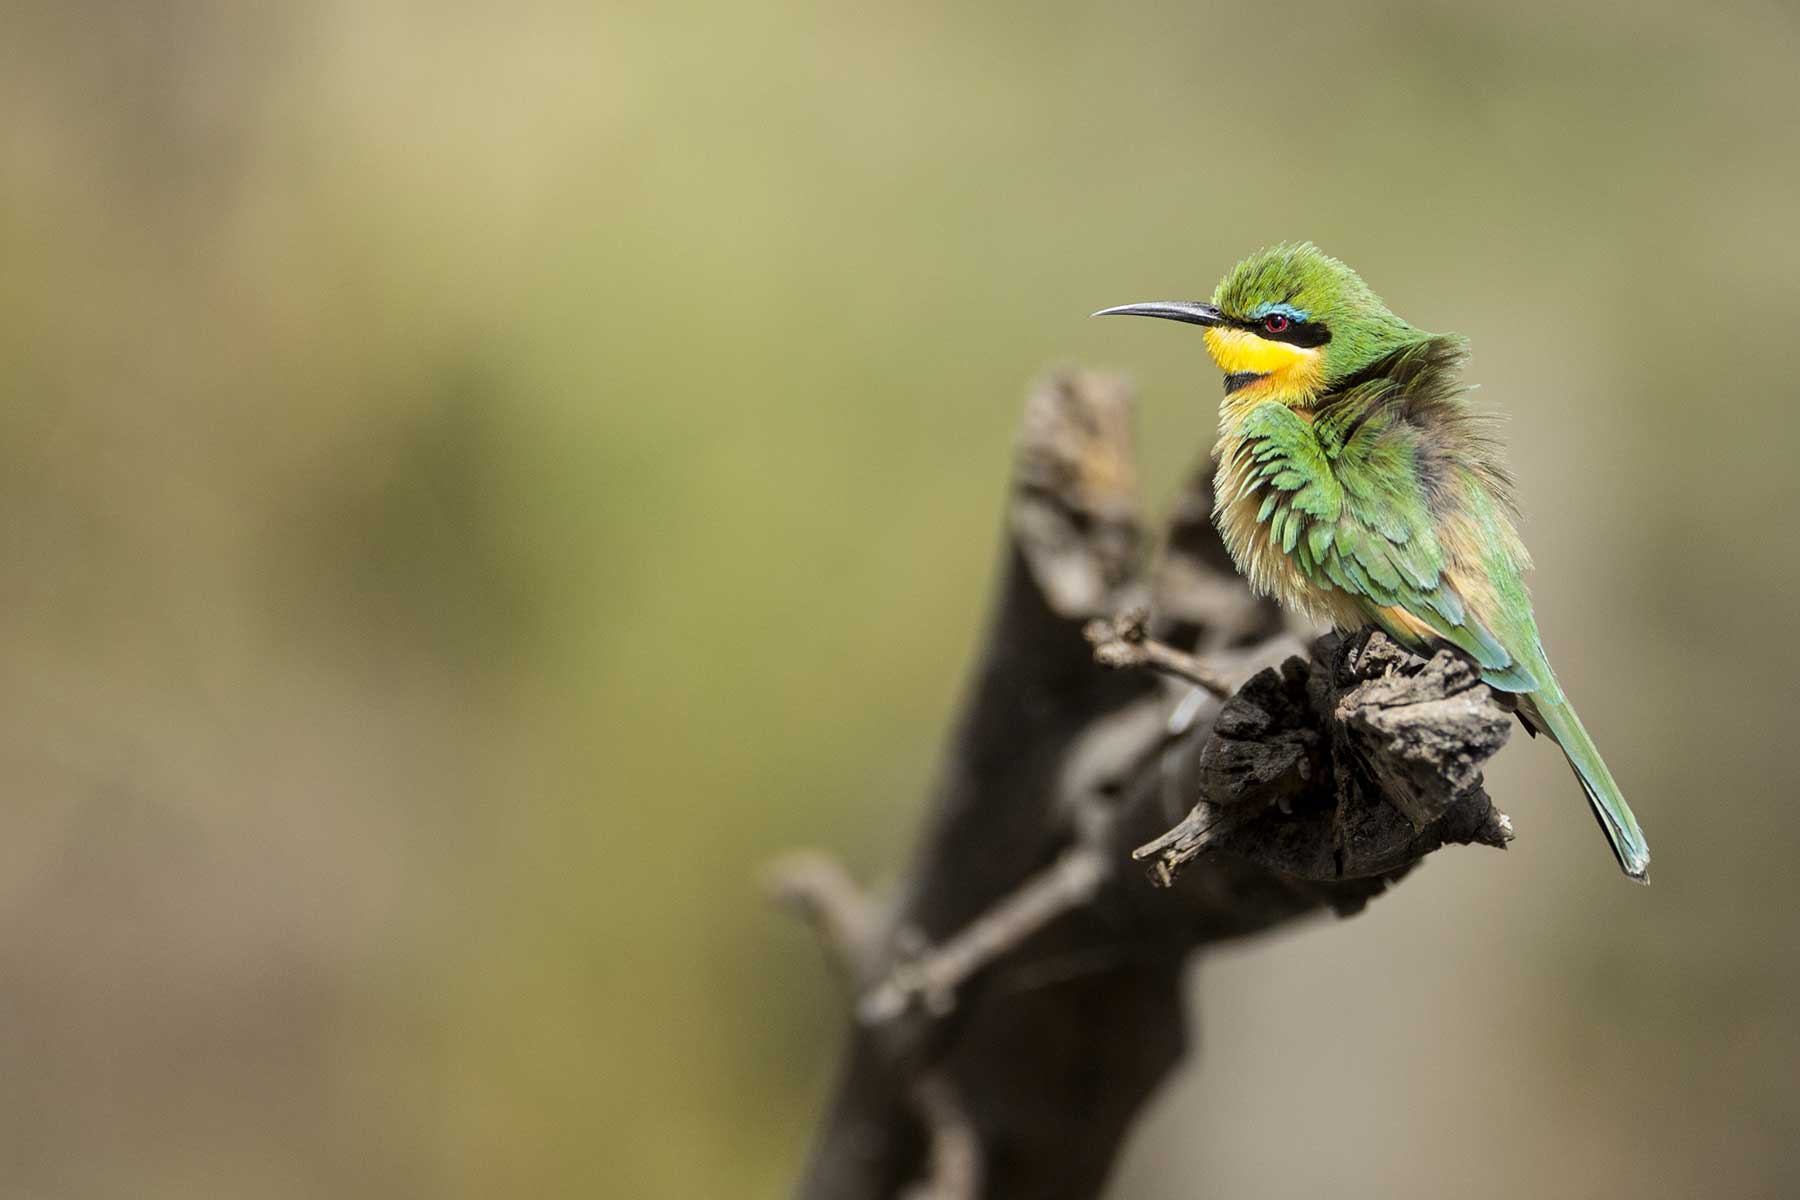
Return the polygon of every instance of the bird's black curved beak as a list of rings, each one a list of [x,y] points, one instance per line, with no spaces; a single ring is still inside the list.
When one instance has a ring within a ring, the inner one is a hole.
[[[1091,316],[1116,315],[1131,315],[1161,318],[1205,326],[1219,325],[1224,317],[1215,306],[1203,303],[1170,301],[1133,304],[1110,308],[1094,312]]]

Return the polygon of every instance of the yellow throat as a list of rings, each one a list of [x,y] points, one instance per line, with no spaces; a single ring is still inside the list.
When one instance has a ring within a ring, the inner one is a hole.
[[[1273,399],[1297,408],[1308,407],[1324,387],[1324,365],[1321,350],[1263,338],[1248,330],[1225,326],[1214,326],[1204,329],[1204,337],[1210,356],[1226,375],[1252,375],[1257,377],[1229,392],[1223,408],[1240,413],[1260,402]]]

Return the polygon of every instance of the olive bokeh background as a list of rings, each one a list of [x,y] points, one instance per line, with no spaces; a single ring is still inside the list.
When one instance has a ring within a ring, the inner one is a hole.
[[[1520,837],[1509,852],[1447,851],[1366,914],[1216,954],[1194,975],[1201,1065],[1170,1084],[1133,1137],[1117,1196],[1776,1196],[1800,1193],[1800,747],[1792,730],[1800,666],[1800,426],[1791,347],[1800,317],[1800,17],[1792,3],[1188,4],[273,3],[26,0],[0,35],[0,1056],[0,1194],[39,1197],[778,1196],[796,1173],[838,1046],[843,1003],[807,936],[759,902],[757,866],[785,846],[824,844],[876,881],[899,869],[986,604],[1013,426],[1027,381],[1059,362],[1126,367],[1140,380],[1147,480],[1160,496],[1211,442],[1218,383],[1193,330],[1084,316],[1123,301],[1204,296],[1234,259],[1268,241],[1308,237],[1354,264],[1403,316],[1472,336],[1478,401],[1506,412],[1549,649],[1652,838],[1655,885],[1622,881],[1556,753],[1519,735],[1489,776]]]

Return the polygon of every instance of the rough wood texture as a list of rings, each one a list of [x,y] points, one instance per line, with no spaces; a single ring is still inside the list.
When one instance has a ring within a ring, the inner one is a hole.
[[[1324,909],[1350,915],[1433,850],[1454,842],[1504,846],[1511,829],[1481,788],[1481,764],[1503,744],[1511,720],[1463,660],[1448,652],[1420,661],[1377,634],[1321,638],[1308,649],[1238,580],[1212,528],[1205,465],[1174,505],[1158,563],[1145,572],[1126,384],[1113,377],[1074,373],[1049,380],[1030,396],[1022,428],[1000,583],[989,627],[910,868],[891,903],[879,912],[826,857],[802,854],[773,869],[774,891],[813,919],[856,996],[848,1046],[797,1193],[808,1200],[892,1197],[1092,1197],[1100,1192],[1125,1133],[1154,1089],[1183,1058],[1187,1033],[1179,976],[1196,949]]]

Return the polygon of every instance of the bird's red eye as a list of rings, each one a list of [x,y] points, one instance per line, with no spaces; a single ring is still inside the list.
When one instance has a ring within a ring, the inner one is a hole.
[[[1290,325],[1290,318],[1283,314],[1277,313],[1271,313],[1265,317],[1263,323],[1266,330],[1272,333],[1280,333],[1288,329]]]

